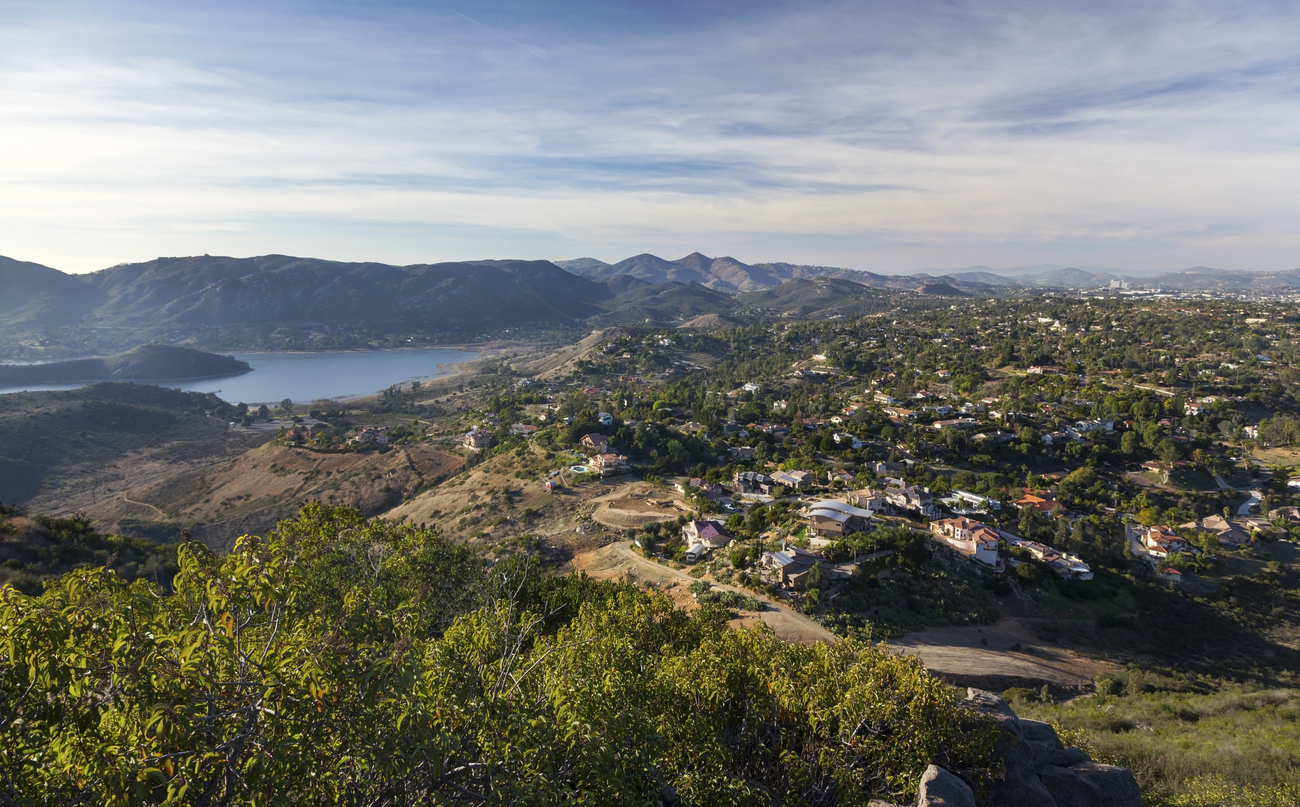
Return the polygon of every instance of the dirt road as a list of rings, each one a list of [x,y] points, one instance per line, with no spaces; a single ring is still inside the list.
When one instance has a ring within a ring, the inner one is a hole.
[[[629,541],[620,541],[591,552],[573,557],[574,571],[583,571],[595,579],[610,579],[628,574],[638,580],[655,583],[665,587],[667,592],[679,606],[688,607],[694,603],[686,587],[697,580],[682,571],[661,565],[631,551]],[[760,613],[744,612],[732,624],[737,627],[753,625],[761,619],[781,638],[794,643],[809,644],[820,641],[835,642],[837,637],[808,617],[770,601],[767,610]],[[716,588],[733,591],[753,596],[753,592],[735,586],[713,583]],[[678,583],[670,589],[664,584]]]
[[[1061,689],[1088,689],[1096,677],[1113,670],[1113,665],[1091,659],[1040,641],[1032,631],[1017,618],[1005,617],[995,625],[979,627],[933,628],[894,640],[890,643],[901,652],[918,656],[929,670],[955,683],[993,689],[997,691],[1013,686],[1040,686],[1045,683]]]

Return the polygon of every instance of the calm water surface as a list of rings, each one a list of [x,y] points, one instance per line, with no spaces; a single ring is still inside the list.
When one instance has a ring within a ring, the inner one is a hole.
[[[215,393],[230,403],[276,403],[286,398],[302,403],[329,398],[349,398],[375,393],[400,382],[437,377],[446,373],[438,365],[451,365],[477,358],[476,352],[445,349],[410,349],[403,350],[355,352],[279,353],[233,354],[253,367],[251,372],[240,376],[188,382],[158,381],[160,385],[191,391]],[[66,384],[8,388],[0,388],[0,394],[23,391],[62,390],[79,388],[85,384]]]

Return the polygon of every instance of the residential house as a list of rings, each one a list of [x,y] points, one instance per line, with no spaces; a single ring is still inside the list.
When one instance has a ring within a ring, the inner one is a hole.
[[[846,444],[854,450],[858,450],[862,449],[863,445],[862,441],[856,435],[840,432],[833,434],[834,443],[842,445]]]
[[[876,403],[891,405],[897,403],[896,399],[887,393],[883,392],[878,392],[874,394],[873,399]]]
[[[747,446],[734,446],[728,448],[728,454],[734,459],[747,460],[754,458],[754,448]]]
[[[933,502],[933,496],[921,487],[904,483],[903,486],[886,491],[885,496],[888,503],[895,508],[916,512],[927,518],[936,518],[939,513]]]
[[[590,460],[590,465],[603,476],[630,472],[628,457],[612,453],[603,453],[597,455]]]
[[[601,453],[608,451],[608,439],[605,435],[597,433],[590,433],[585,435],[581,438],[580,445],[584,448]]]
[[[742,386],[743,392],[755,393],[760,392],[762,388],[761,384],[757,382],[748,382]]]
[[[883,407],[882,411],[895,421],[914,418],[917,415],[915,410],[897,407]]]
[[[721,523],[711,520],[703,520],[701,521],[691,521],[682,527],[683,540],[689,545],[701,544],[711,549],[725,547],[734,539]]]
[[[802,490],[810,487],[816,482],[816,478],[814,474],[807,471],[798,470],[796,471],[780,471],[772,475],[772,482],[775,484],[798,490]]]
[[[999,530],[1000,535],[1006,539],[1009,545],[1025,549],[1034,557],[1050,567],[1061,577],[1083,580],[1090,580],[1093,576],[1089,566],[1075,555],[1032,541],[1024,539]]]
[[[1185,414],[1191,416],[1198,416],[1210,410],[1206,404],[1196,401],[1189,401],[1185,403],[1184,408]]]
[[[738,493],[753,495],[770,493],[773,482],[772,478],[764,474],[752,471],[736,472],[733,479],[734,487]]]
[[[511,433],[520,436],[531,436],[535,435],[538,429],[537,425],[518,423],[516,423],[511,426]]]
[[[836,469],[828,473],[828,475],[831,481],[838,481],[846,485],[854,482],[856,477],[854,475],[843,469]]]
[[[998,511],[1002,508],[999,501],[963,490],[955,489],[951,495],[941,501],[951,509],[962,514],[980,512]]]
[[[1054,375],[1059,373],[1058,368],[1051,366],[1031,366],[1026,371],[1027,374],[1043,375]]]
[[[1201,530],[1216,535],[1221,545],[1234,548],[1247,544],[1251,539],[1250,533],[1242,527],[1218,515],[1213,515],[1201,520],[1179,525],[1179,529],[1186,530]]]
[[[602,426],[609,426],[613,425],[614,421],[612,414],[605,412],[599,412],[597,415],[597,419]]]
[[[1041,514],[1050,514],[1063,510],[1061,503],[1055,500],[1055,495],[1048,491],[1033,491],[1027,490],[1024,495],[1012,504],[1021,509],[1029,508]]]
[[[978,427],[978,422],[972,418],[966,417],[938,420],[930,424],[935,431],[946,429],[969,429]]]
[[[1139,528],[1138,535],[1144,548],[1151,557],[1163,559],[1175,552],[1185,552],[1191,549],[1187,541],[1180,537],[1170,528],[1166,526],[1153,526],[1144,528]]]
[[[361,445],[369,445],[374,444],[381,445],[385,445],[389,443],[389,437],[387,433],[387,427],[364,427],[352,438],[351,442]]]
[[[493,440],[492,435],[486,431],[481,431],[475,428],[469,432],[461,436],[460,441],[466,448],[472,451],[480,451],[491,447]]]
[[[845,535],[856,532],[867,531],[872,512],[840,501],[832,500],[821,500],[807,507],[806,513],[810,526],[823,533],[834,535]]]
[[[806,587],[809,573],[814,566],[822,565],[824,574],[828,577],[835,576],[834,570],[824,564],[819,556],[791,544],[783,542],[782,549],[777,552],[765,552],[760,561],[762,565],[776,572],[780,584],[791,589],[802,589]]]
[[[999,535],[996,530],[978,521],[962,517],[929,522],[932,540],[947,546],[963,556],[975,560],[991,567],[997,567],[999,563],[998,554],[998,545]]]
[[[313,438],[313,433],[309,427],[300,425],[290,426],[285,432],[284,440],[289,443],[293,444],[310,442]]]
[[[875,514],[882,513],[886,506],[886,499],[884,494],[880,491],[869,489],[863,489],[849,492],[846,497],[849,503]]]

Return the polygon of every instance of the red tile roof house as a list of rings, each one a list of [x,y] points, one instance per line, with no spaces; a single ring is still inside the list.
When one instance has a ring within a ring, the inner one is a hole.
[[[965,557],[972,558],[994,568],[998,565],[998,544],[999,534],[993,529],[978,521],[962,517],[929,522],[932,539],[954,550]]]
[[[1139,530],[1141,541],[1148,554],[1155,558],[1167,558],[1170,553],[1187,551],[1191,548],[1187,541],[1180,537],[1170,528],[1166,526],[1154,526]]]

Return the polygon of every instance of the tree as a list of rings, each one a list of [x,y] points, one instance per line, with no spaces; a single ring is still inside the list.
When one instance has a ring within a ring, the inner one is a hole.
[[[1171,439],[1165,438],[1158,443],[1155,450],[1158,459],[1167,465],[1171,465],[1177,461],[1179,456],[1179,452],[1177,444]]]
[[[667,595],[625,583],[541,576],[532,560],[517,556],[486,569],[465,550],[424,531],[366,521],[348,510],[315,507],[263,538],[245,536],[224,559],[193,542],[181,546],[175,595],[99,568],[74,572],[36,598],[0,591],[0,698],[0,777],[6,802],[21,795],[38,803],[295,803],[299,804],[528,803],[657,804],[670,787],[687,803],[821,803],[914,798],[921,773],[933,762],[982,776],[993,774],[995,727],[959,708],[956,693],[911,659],[851,639],[806,647],[783,642],[765,628],[730,630],[726,608],[706,604],[692,615],[677,609]]]
[[[1137,451],[1139,443],[1139,437],[1135,431],[1131,430],[1125,432],[1121,438],[1120,447],[1121,453],[1132,457]]]
[[[280,402],[279,407],[283,411],[287,412],[291,410],[293,406],[292,399],[286,398]]]

